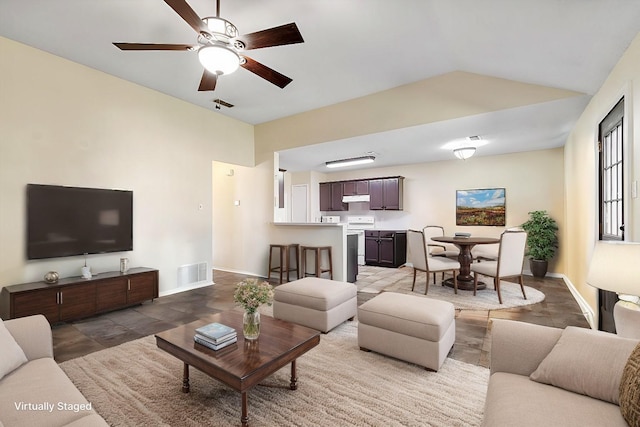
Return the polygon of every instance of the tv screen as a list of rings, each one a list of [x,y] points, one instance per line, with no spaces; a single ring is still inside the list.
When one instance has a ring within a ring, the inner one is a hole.
[[[34,184],[27,184],[27,259],[38,259],[123,251],[133,250],[133,191],[71,187]]]

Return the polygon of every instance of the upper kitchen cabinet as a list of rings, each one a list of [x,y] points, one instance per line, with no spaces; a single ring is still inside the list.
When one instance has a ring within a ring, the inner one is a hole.
[[[320,183],[319,187],[320,201],[320,211],[344,211],[348,210],[348,205],[342,202],[343,194],[343,182],[329,182],[327,183]]]
[[[369,180],[370,210],[403,210],[403,183],[404,177],[388,177],[386,178],[373,179]]]
[[[369,180],[355,180],[353,181],[345,181],[343,184],[343,196],[367,195],[369,194]]]

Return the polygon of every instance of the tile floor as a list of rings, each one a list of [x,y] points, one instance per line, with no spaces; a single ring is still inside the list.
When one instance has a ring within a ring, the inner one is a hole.
[[[85,319],[53,326],[54,355],[58,362],[81,356],[196,320],[200,316],[229,309],[234,307],[232,296],[235,285],[244,275],[215,270],[213,275],[216,284],[159,298],[152,302]],[[549,278],[541,279],[525,276],[525,285],[538,289],[546,294],[544,302],[519,308],[496,310],[456,310],[456,342],[449,357],[466,362],[487,367],[489,362],[490,342],[489,335],[490,319],[503,318],[562,328],[570,325],[584,327],[589,327],[577,304],[561,279]],[[397,280],[397,275],[406,274],[396,269],[366,268],[361,268],[357,284],[359,288],[372,288],[381,289]],[[358,305],[375,296],[374,293],[358,293]]]

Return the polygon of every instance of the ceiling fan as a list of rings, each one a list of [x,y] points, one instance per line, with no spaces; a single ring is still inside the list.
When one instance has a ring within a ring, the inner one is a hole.
[[[117,42],[112,43],[121,50],[132,51],[158,50],[177,51],[197,51],[201,63],[205,69],[198,90],[203,91],[215,91],[218,76],[233,73],[239,66],[278,86],[282,89],[290,83],[292,79],[243,54],[244,50],[249,50],[290,44],[303,43],[304,41],[295,23],[287,24],[240,36],[236,27],[230,22],[220,17],[220,0],[216,0],[216,16],[200,18],[192,8],[183,0],[163,0],[198,33],[197,44],[192,45],[186,44],[129,43]]]

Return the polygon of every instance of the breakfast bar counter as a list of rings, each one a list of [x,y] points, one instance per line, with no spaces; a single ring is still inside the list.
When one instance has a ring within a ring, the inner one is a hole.
[[[270,241],[276,244],[298,244],[302,246],[330,246],[332,249],[333,271],[333,279],[339,281],[347,281],[347,239],[348,231],[345,223],[333,223],[311,222],[307,223],[273,222],[271,227],[270,234]]]

